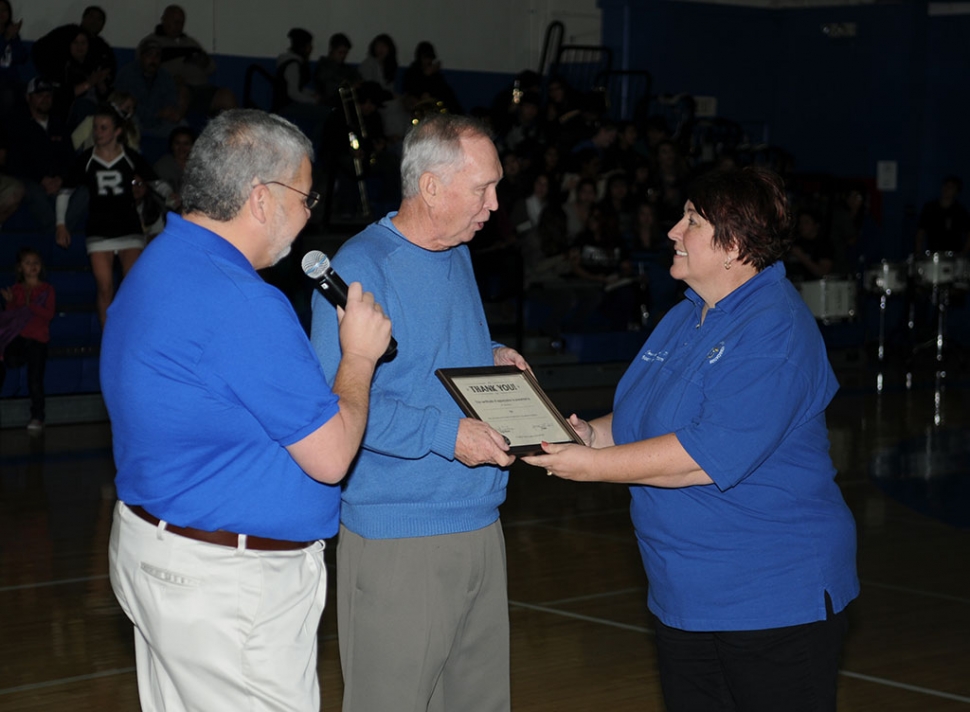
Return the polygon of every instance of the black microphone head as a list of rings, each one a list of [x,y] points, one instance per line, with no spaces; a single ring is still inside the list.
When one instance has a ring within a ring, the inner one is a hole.
[[[326,254],[317,250],[306,252],[302,260],[301,266],[305,274],[312,279],[318,279],[322,277],[330,267],[330,261]]]

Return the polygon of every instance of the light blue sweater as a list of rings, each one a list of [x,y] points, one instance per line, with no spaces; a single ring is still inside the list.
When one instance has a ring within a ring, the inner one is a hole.
[[[493,348],[466,245],[439,252],[425,250],[408,241],[391,223],[392,213],[348,241],[332,260],[334,268],[348,284],[359,280],[389,315],[399,347],[395,359],[378,365],[371,394],[370,411],[363,447],[344,485],[340,522],[362,537],[379,539],[436,535],[477,530],[494,522],[505,496],[507,472],[492,466],[467,467],[453,457],[459,421],[464,415],[435,375],[435,369],[494,365]],[[340,350],[335,309],[318,293],[314,293],[311,339],[331,383],[339,364]]]

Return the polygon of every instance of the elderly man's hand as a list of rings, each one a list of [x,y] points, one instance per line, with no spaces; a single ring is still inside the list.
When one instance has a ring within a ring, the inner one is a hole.
[[[455,447],[455,457],[464,464],[470,467],[486,464],[492,464],[504,467],[511,465],[515,458],[507,453],[509,446],[504,437],[490,426],[483,422],[472,418],[464,418],[459,423],[458,435]]]

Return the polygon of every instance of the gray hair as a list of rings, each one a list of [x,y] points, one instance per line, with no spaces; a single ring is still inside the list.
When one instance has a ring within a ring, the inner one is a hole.
[[[279,116],[252,109],[235,109],[224,112],[210,121],[194,144],[185,169],[181,191],[183,213],[199,213],[219,222],[231,221],[239,212],[256,184],[277,180],[286,183],[297,174],[305,157],[312,162],[314,156],[311,142],[296,126]]]
[[[403,153],[401,167],[402,197],[406,199],[416,196],[419,192],[419,181],[422,174],[429,172],[439,174],[450,169],[457,169],[465,158],[461,144],[462,138],[479,136],[489,138],[487,130],[481,122],[470,117],[444,114],[437,114],[423,120],[406,134],[403,143]]]

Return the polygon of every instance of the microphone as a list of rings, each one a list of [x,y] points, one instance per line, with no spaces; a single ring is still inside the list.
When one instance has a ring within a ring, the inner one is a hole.
[[[304,272],[315,284],[320,293],[335,307],[346,309],[348,294],[348,286],[340,276],[331,267],[329,258],[321,251],[314,250],[306,253],[303,258],[301,264]],[[388,346],[381,359],[387,361],[396,355],[398,344],[392,335]]]

